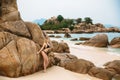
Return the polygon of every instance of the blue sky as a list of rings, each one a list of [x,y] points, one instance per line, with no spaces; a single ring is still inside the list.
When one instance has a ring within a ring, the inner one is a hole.
[[[60,14],[64,16],[66,18],[79,18],[90,17],[92,18],[94,23],[100,23],[98,22],[105,24],[110,24],[116,26],[120,26],[120,0],[17,0],[19,9],[20,13],[21,11],[21,15],[23,19],[23,20],[28,21],[32,21],[36,19],[43,18],[47,18],[47,19],[53,16],[56,16]]]

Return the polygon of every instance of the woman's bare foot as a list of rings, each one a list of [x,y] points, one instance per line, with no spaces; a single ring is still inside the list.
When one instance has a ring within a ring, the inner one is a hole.
[[[46,73],[46,70],[43,70],[44,73]]]

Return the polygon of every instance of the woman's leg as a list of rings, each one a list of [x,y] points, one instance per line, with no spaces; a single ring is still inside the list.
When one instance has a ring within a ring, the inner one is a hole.
[[[46,72],[46,69],[48,65],[48,58],[47,54],[43,51],[41,51],[42,57],[43,55],[44,63],[43,64],[44,68],[44,72]]]

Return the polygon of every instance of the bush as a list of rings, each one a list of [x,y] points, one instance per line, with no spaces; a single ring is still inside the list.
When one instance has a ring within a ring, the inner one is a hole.
[[[93,20],[89,17],[85,17],[85,19],[84,17],[85,23],[89,24],[89,23],[93,24],[92,21]]]
[[[58,21],[60,22],[65,19],[63,17],[62,15],[58,15],[57,18]]]
[[[74,26],[70,26],[69,29],[72,31],[74,28]]]
[[[82,18],[77,18],[79,19],[76,19],[77,24],[82,22]]]

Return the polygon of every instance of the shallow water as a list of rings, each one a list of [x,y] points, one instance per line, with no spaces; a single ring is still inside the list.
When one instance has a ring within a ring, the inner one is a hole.
[[[59,40],[63,40],[69,42],[73,45],[78,42],[82,42],[83,41],[78,41],[80,40],[76,41],[70,41],[70,39],[74,38],[78,38],[79,39],[81,37],[85,37],[90,38],[98,34],[107,34],[109,42],[115,37],[120,37],[120,33],[93,33],[91,34],[84,33],[80,34],[70,34],[72,38],[64,38],[64,34],[47,34],[50,35],[60,36],[63,38],[58,38]],[[120,48],[113,48],[110,47],[106,48],[96,48],[102,51],[104,51],[110,54],[113,54],[120,55]],[[51,38],[53,40],[56,38]]]

